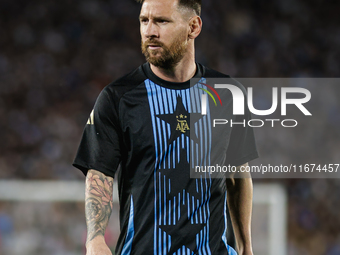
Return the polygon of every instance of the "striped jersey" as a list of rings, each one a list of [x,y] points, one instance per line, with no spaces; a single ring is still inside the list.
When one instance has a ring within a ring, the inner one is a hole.
[[[210,78],[230,78],[198,63],[195,77],[199,82],[174,83],[160,79],[152,71],[148,62],[132,72],[106,86],[98,97],[86,127],[73,165],[81,170],[86,174],[89,169],[94,169],[117,179],[120,203],[120,234],[116,248],[116,254],[123,255],[187,255],[191,254],[218,255],[237,254],[232,244],[227,239],[228,225],[226,183],[224,178],[212,178],[211,174],[203,170],[203,165],[221,166],[226,165],[238,166],[258,157],[252,127],[241,125],[214,125],[214,119],[222,119],[241,123],[250,119],[249,110],[242,116],[233,115],[232,94],[227,90],[210,91],[212,87],[208,85]],[[202,96],[210,92],[205,109],[202,115]],[[190,171],[196,171],[198,165],[202,172],[191,179]],[[245,93],[244,86],[237,84],[241,90]]]

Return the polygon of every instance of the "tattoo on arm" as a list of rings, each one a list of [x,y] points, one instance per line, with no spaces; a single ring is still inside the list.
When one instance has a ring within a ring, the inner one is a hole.
[[[94,170],[90,170],[86,177],[85,205],[85,209],[87,229],[87,243],[99,235],[104,235],[112,210],[113,205],[112,202],[113,178],[105,175],[104,174]]]

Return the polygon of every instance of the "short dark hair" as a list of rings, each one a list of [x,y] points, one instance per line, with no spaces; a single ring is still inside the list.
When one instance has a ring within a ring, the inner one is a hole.
[[[177,0],[179,1],[178,5],[180,6],[194,10],[196,15],[200,16],[201,14],[201,4],[202,6],[201,0]],[[142,4],[144,3],[144,0],[138,0],[136,1]]]

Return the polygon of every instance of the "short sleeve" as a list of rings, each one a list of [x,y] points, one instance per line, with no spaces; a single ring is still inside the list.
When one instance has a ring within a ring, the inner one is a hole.
[[[244,115],[236,115],[233,119],[233,125],[229,142],[226,155],[226,160],[227,164],[234,166],[239,166],[259,157],[256,145],[255,137],[253,128],[248,125],[248,121],[252,118],[251,114],[246,104],[244,106],[245,111]],[[247,94],[245,88],[241,85],[240,85],[245,95],[245,102],[247,102]]]
[[[113,177],[121,160],[121,149],[120,144],[121,134],[118,118],[118,114],[110,96],[109,91],[105,88],[100,94],[97,99],[93,110],[85,127],[77,153],[73,165],[74,166],[79,169],[86,175],[89,169],[93,169],[101,172],[109,176]]]

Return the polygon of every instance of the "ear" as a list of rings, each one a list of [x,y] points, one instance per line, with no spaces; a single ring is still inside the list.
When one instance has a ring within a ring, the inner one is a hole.
[[[202,29],[202,19],[198,16],[194,16],[196,17],[191,18],[189,22],[189,31],[188,38],[191,39],[195,39],[200,33]]]

